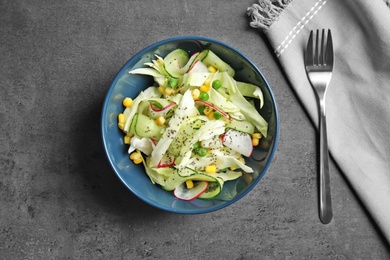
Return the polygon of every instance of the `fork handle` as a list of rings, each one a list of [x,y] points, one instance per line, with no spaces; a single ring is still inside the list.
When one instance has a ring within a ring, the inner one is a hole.
[[[319,180],[319,213],[320,219],[322,223],[327,224],[331,221],[333,216],[332,209],[331,196],[330,189],[329,166],[329,157],[327,137],[326,115],[325,112],[325,104],[324,99],[320,106],[320,170],[319,175],[320,173]]]

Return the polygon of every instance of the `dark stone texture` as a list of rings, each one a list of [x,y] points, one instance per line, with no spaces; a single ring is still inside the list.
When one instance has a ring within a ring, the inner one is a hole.
[[[390,259],[388,245],[336,166],[332,163],[330,167],[334,210],[334,219],[328,226],[320,223],[317,210],[317,167],[316,132],[291,89],[264,37],[250,26],[245,9],[255,1],[172,1],[122,1],[0,0],[0,259],[266,259]],[[100,135],[100,116],[104,97],[115,74],[127,60],[143,48],[159,40],[180,35],[196,35],[210,37],[223,41],[248,55],[263,72],[273,89],[278,104],[281,126],[279,146],[270,170],[257,187],[236,204],[216,212],[199,215],[179,215],[161,211],[142,202],[123,186],[110,168],[103,151]]]

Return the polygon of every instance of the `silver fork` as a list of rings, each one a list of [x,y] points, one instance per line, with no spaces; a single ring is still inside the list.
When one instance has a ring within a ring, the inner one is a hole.
[[[320,219],[324,224],[328,224],[332,219],[333,216],[330,189],[329,166],[329,157],[327,137],[326,117],[325,108],[325,97],[327,88],[331,79],[333,64],[333,44],[330,30],[329,30],[325,41],[325,31],[323,28],[321,37],[318,29],[316,33],[315,43],[313,43],[313,30],[310,34],[307,46],[305,58],[305,66],[307,75],[311,84],[317,95],[319,106],[320,147],[320,162],[319,185],[319,213]]]

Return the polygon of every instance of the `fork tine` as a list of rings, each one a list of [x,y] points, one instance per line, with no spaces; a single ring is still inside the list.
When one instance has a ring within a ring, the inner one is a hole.
[[[325,57],[325,30],[323,29],[322,28],[321,44],[319,48],[320,48],[320,50],[319,63],[317,64],[321,65],[325,65],[326,61],[325,60],[326,55]]]
[[[327,43],[326,48],[326,59],[325,61],[326,65],[333,66],[333,61],[334,57],[333,50],[333,45],[332,40],[331,31],[332,30],[328,29]]]
[[[310,34],[309,39],[307,45],[305,58],[305,62],[306,66],[312,66],[313,64],[313,31],[311,31]]]
[[[319,44],[319,31],[317,28],[316,33],[316,41],[315,45],[314,60],[314,65],[318,65],[319,63],[319,54],[320,50],[318,49],[320,49]]]

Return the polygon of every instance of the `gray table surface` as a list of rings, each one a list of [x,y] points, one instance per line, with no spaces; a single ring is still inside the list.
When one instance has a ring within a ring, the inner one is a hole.
[[[254,0],[236,1],[172,1],[145,0],[141,1],[1,0],[0,5],[0,226],[0,259],[390,259],[389,246],[334,162],[330,165],[334,212],[334,220],[328,225],[320,224],[317,211],[317,133],[290,87],[264,36],[248,26],[247,7],[253,4]],[[124,187],[108,165],[102,148],[99,126],[103,99],[116,73],[126,61],[143,48],[157,41],[180,35],[194,35],[210,37],[224,42],[238,49],[251,58],[268,79],[276,97],[281,123],[279,145],[271,167],[258,186],[236,204],[216,212],[198,215],[179,215],[158,210],[142,202]]]

